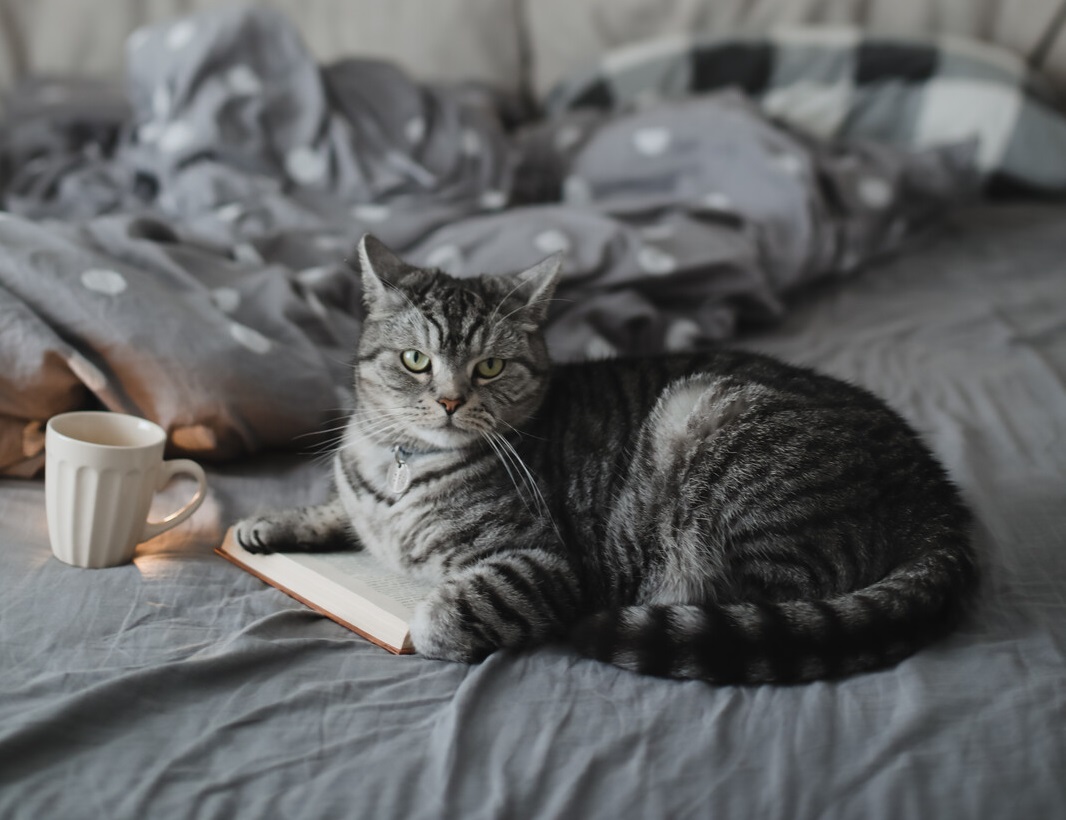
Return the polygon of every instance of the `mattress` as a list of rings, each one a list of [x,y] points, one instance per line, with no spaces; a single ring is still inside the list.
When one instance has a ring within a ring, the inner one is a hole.
[[[723,687],[642,677],[580,657],[564,645],[496,653],[476,667],[390,655],[213,554],[229,523],[272,505],[319,501],[327,491],[327,472],[319,453],[268,454],[211,467],[209,498],[190,522],[140,547],[133,564],[108,570],[79,570],[59,563],[49,552],[41,480],[0,479],[0,816],[7,818],[153,817],[582,817],[587,818],[1066,817],[1066,331],[1066,208],[1030,204],[975,207],[950,217],[948,227],[849,277],[824,281],[794,296],[782,320],[745,330],[734,342],[817,368],[875,390],[921,430],[975,509],[984,583],[973,613],[955,634],[887,671],[802,686]],[[166,508],[188,491],[179,483],[157,499]]]

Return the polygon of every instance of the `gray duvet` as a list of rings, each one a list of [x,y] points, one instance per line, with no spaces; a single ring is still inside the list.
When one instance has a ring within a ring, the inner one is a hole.
[[[738,341],[864,384],[883,395],[918,427],[941,455],[976,511],[985,582],[977,608],[961,631],[890,670],[839,682],[793,687],[734,688],[645,678],[580,658],[563,646],[498,654],[473,667],[389,655],[211,553],[232,520],[269,504],[312,500],[326,491],[324,469],[310,460],[276,457],[247,460],[211,470],[211,496],[190,523],[143,546],[130,567],[93,571],[68,568],[49,555],[40,482],[0,481],[0,815],[6,818],[192,817],[201,818],[740,818],[1066,818],[1066,299],[1066,210],[999,207],[966,212],[937,241],[905,258],[806,294],[780,327]],[[188,488],[176,486],[159,505],[174,504]]]
[[[780,315],[783,294],[815,279],[854,270],[872,258],[898,248],[971,186],[965,146],[912,155],[874,145],[817,143],[775,125],[739,94],[729,92],[660,104],[624,114],[580,113],[505,133],[503,109],[483,90],[418,86],[388,64],[352,59],[320,69],[287,19],[269,10],[232,8],[138,31],[128,42],[128,89],[57,80],[30,83],[10,103],[0,151],[0,314],[0,471],[28,471],[42,446],[41,425],[52,414],[94,403],[152,418],[170,432],[172,449],[208,460],[234,457],[288,444],[341,412],[362,307],[351,252],[363,232],[372,231],[412,261],[465,275],[521,269],[556,251],[566,251],[565,278],[554,307],[548,340],[557,358],[689,349],[732,335],[738,321]]]

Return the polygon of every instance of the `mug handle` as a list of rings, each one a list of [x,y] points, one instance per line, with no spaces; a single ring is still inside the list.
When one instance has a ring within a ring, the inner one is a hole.
[[[176,474],[188,474],[195,478],[199,485],[197,491],[191,500],[182,507],[159,521],[147,521],[140,541],[146,541],[180,524],[195,512],[204,501],[206,490],[206,475],[199,463],[186,459],[163,461],[156,487],[157,492],[163,489]]]

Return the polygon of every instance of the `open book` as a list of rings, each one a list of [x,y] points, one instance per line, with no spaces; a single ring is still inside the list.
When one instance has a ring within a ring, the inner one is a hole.
[[[415,605],[427,595],[432,587],[391,572],[366,551],[255,554],[247,551],[237,543],[230,528],[217,553],[320,613],[393,653],[408,654],[415,652],[408,627]]]

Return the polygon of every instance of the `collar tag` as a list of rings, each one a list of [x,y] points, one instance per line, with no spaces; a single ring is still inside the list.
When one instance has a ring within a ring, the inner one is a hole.
[[[413,480],[411,469],[406,460],[406,453],[397,445],[393,450],[395,460],[388,471],[387,482],[390,489],[395,495],[401,495],[407,491]]]

